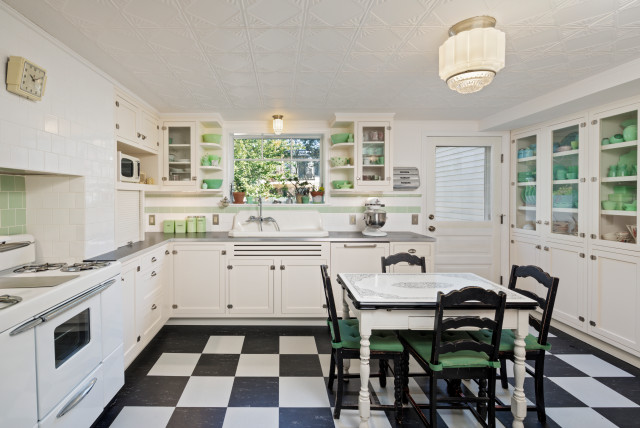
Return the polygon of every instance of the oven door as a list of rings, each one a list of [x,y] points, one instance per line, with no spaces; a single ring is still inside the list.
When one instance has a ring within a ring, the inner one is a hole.
[[[61,309],[35,329],[36,337],[36,350],[38,401],[38,409],[39,419],[42,419],[91,372],[100,364],[102,355],[101,328],[101,302],[100,295],[96,295],[66,310]]]

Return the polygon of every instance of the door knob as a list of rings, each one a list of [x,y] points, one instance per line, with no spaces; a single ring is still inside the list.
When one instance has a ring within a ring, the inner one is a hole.
[[[437,229],[433,226],[429,226],[428,229],[430,232],[433,232]]]

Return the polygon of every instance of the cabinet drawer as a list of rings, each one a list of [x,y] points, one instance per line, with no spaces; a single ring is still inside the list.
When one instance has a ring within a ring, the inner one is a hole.
[[[159,266],[157,268],[153,267],[144,271],[140,272],[136,279],[136,294],[143,296],[147,296],[149,294],[161,289],[162,283],[160,280],[160,271],[158,270]]]
[[[169,248],[166,246],[162,247],[154,250],[140,256],[140,267],[142,272],[149,269],[154,268],[158,270],[165,256],[165,251]]]
[[[141,309],[139,308],[142,312],[142,326],[141,324],[143,335],[146,337],[153,328],[161,321],[162,315],[162,302],[164,295],[161,290],[158,290],[146,296],[143,300]]]
[[[403,253],[409,253],[416,256],[421,257],[423,256],[427,258],[432,256],[432,244],[418,243],[392,243],[391,254]]]

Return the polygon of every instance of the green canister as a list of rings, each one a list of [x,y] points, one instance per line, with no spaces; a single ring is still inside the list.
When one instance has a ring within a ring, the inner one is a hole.
[[[205,216],[196,216],[196,230],[198,233],[202,233],[206,232],[206,220]]]
[[[186,229],[187,233],[194,233],[197,231],[196,224],[196,217],[194,216],[188,216],[186,222]]]
[[[163,227],[164,233],[169,234],[173,234],[175,231],[175,221],[173,220],[164,220],[163,225]]]
[[[186,221],[184,220],[175,220],[175,233],[180,234],[182,234],[186,232]]]

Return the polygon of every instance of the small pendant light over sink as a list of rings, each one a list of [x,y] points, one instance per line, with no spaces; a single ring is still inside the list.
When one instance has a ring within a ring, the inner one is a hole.
[[[273,115],[273,130],[276,135],[280,135],[283,131],[283,115]]]
[[[467,19],[452,26],[449,31],[450,37],[439,47],[439,76],[448,83],[449,88],[463,94],[476,92],[491,83],[496,73],[505,66],[505,35],[502,31],[495,29],[496,20],[492,17],[486,16],[480,16]]]

